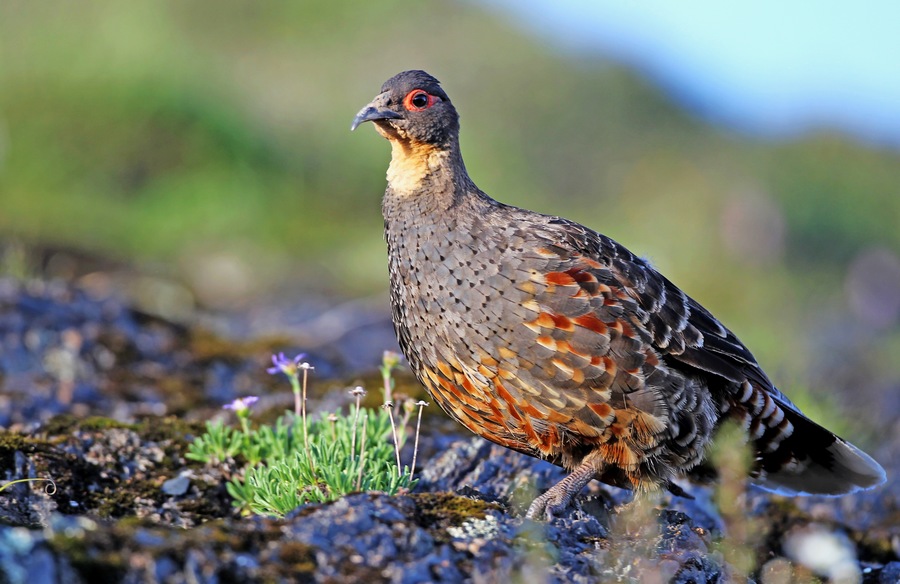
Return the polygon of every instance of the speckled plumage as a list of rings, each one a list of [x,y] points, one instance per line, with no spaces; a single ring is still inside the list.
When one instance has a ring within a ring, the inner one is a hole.
[[[881,483],[885,474],[871,458],[805,417],[770,381],[746,347],[708,312],[644,261],[611,239],[573,222],[501,204],[481,192],[468,177],[458,146],[458,115],[436,80],[422,71],[409,71],[387,81],[378,97],[358,114],[353,127],[370,120],[392,144],[392,159],[383,203],[394,323],[401,347],[416,375],[443,409],[471,431],[497,443],[565,467],[574,474],[536,501],[528,515],[557,512],[591,477],[631,489],[664,486],[701,463],[717,426],[729,416],[745,426],[756,453],[755,478],[764,485],[791,493],[843,493]]]

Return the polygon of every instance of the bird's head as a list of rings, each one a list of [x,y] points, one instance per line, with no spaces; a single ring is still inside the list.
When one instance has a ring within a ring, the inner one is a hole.
[[[458,114],[437,80],[426,72],[418,70],[410,70],[397,74],[384,83],[379,94],[356,115],[351,126],[351,131],[367,120],[373,122],[380,134],[391,141],[413,146],[423,145],[439,149],[448,148],[456,138],[459,128]]]

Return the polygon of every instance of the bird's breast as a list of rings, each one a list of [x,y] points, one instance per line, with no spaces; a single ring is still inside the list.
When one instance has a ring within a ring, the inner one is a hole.
[[[419,359],[434,366],[440,358],[454,357],[466,362],[476,353],[475,347],[488,347],[496,342],[505,309],[509,304],[508,294],[514,278],[512,260],[497,244],[491,230],[482,225],[473,228],[470,219],[444,215],[440,221],[429,221],[427,216],[419,215],[415,221],[386,214],[386,238],[388,247],[394,324],[405,351],[415,354],[409,360]]]

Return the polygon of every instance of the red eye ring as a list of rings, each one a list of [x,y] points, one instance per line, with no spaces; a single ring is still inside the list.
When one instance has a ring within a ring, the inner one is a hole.
[[[410,91],[403,100],[403,104],[406,110],[411,111],[422,111],[429,108],[439,101],[441,101],[439,97],[429,94],[423,90],[417,88],[416,90]]]

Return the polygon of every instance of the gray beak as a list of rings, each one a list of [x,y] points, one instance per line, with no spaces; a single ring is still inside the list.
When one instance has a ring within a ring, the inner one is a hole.
[[[401,115],[385,107],[384,103],[387,99],[387,94],[381,94],[359,111],[355,117],[351,125],[351,131],[355,130],[359,125],[367,121],[373,121],[395,119],[401,119]]]

